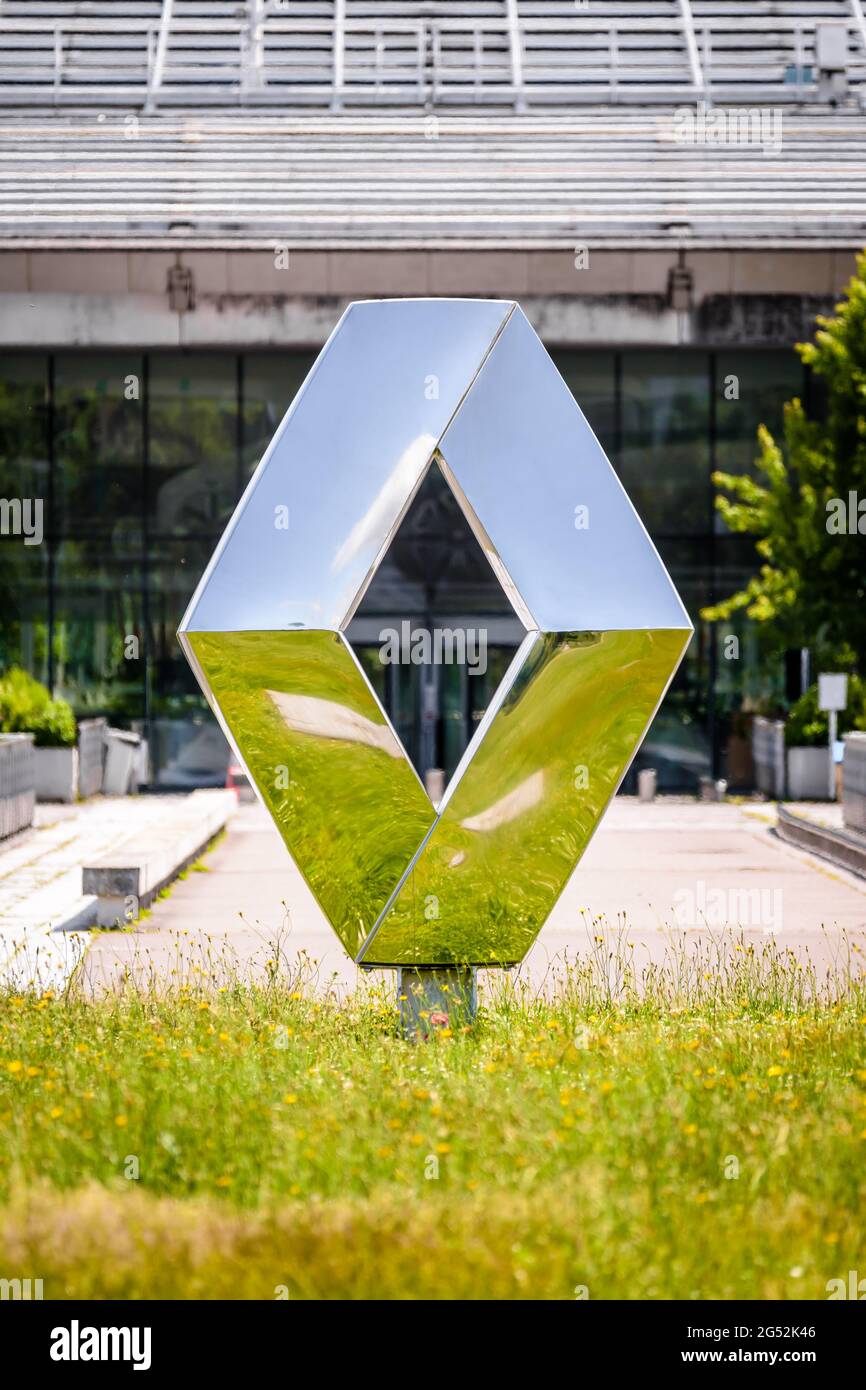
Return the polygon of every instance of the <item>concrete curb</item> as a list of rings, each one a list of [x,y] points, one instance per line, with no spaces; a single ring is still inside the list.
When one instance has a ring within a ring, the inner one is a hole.
[[[777,809],[777,832],[784,841],[826,859],[856,875],[866,878],[866,837],[851,831],[839,830],[810,821],[789,811],[780,805]]]

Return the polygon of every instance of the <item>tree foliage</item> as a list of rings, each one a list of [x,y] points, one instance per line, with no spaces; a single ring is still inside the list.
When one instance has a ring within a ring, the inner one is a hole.
[[[742,612],[759,624],[772,649],[811,647],[819,662],[866,671],[866,251],[858,257],[857,270],[832,318],[819,318],[814,341],[797,347],[799,354],[823,385],[826,393],[825,419],[812,418],[798,398],[785,406],[782,441],[778,442],[764,426],[758,432],[759,449],[754,477],[714,472],[717,509],[732,532],[753,535],[762,564],[743,589],[701,613],[709,621],[726,620]]]

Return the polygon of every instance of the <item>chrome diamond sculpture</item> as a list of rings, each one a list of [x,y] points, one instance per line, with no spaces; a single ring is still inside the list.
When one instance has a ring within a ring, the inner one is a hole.
[[[343,315],[279,428],[225,531],[184,617],[178,636],[202,688],[300,870],[346,950],[361,965],[411,969],[511,965],[523,960],[572,873],[645,734],[690,639],[692,626],[666,570],[597,440],[521,309],[511,301],[401,300],[353,303]],[[438,806],[431,802],[345,636],[347,626],[429,468],[440,468],[527,632]]]

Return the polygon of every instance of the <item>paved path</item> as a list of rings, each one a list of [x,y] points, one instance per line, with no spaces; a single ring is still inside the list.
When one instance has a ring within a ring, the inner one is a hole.
[[[759,944],[770,939],[809,955],[822,968],[833,962],[842,930],[866,950],[866,882],[781,842],[773,833],[774,806],[760,803],[712,805],[666,798],[646,806],[629,797],[616,799],[523,968],[537,982],[566,955],[584,951],[594,936],[618,937],[624,923],[638,956],[661,959],[675,929],[683,928],[685,940],[728,932]],[[276,948],[294,963],[304,952],[315,964],[321,984],[333,977],[340,987],[353,986],[358,972],[345,956],[260,806],[242,805],[222,842],[206,857],[206,871],[189,873],[136,932],[103,934],[95,940],[84,967],[94,986],[124,971],[168,980],[192,971],[219,972],[229,960],[246,969],[262,969]]]
[[[82,866],[113,850],[127,838],[163,821],[168,807],[176,803],[177,797],[157,797],[95,798],[79,806],[38,805],[34,826],[0,845],[0,976],[23,986],[34,980],[45,987],[62,983],[88,946],[89,934],[83,929],[95,922],[95,898],[82,894]]]

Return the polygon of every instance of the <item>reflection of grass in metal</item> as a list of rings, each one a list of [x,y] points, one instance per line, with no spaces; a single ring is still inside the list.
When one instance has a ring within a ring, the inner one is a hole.
[[[190,643],[258,788],[288,848],[347,950],[355,955],[433,820],[433,810],[412,768],[388,746],[389,728],[344,641],[332,632],[189,634]]]
[[[492,974],[476,1027],[414,1047],[400,1043],[394,994],[367,987],[340,1003],[309,987],[272,940],[253,986],[208,955],[201,932],[178,940],[189,967],[170,974],[161,956],[152,989],[127,987],[109,998],[0,997],[0,1268],[43,1278],[45,1298],[273,1298],[281,1285],[295,1298],[573,1298],[582,1285],[592,1298],[826,1298],[827,1280],[863,1268],[864,985],[850,974],[857,944],[842,942],[837,969],[826,976],[773,943],[670,946],[665,962],[644,968],[621,938],[592,922],[588,952],[541,990]],[[127,1155],[139,1159],[138,1181],[125,1181]]]
[[[416,865],[371,944],[364,963],[518,962],[530,947],[589,840],[650,719],[688,635],[682,631],[554,634],[538,637]],[[349,953],[357,953],[434,820],[431,806],[408,763],[393,755],[388,726],[343,640],[331,632],[190,634],[191,645],[258,787],[298,865]],[[587,785],[575,785],[578,767],[587,768]]]
[[[681,631],[626,631],[549,635],[539,638],[395,903],[371,944],[364,962],[443,963],[518,962],[528,950],[574,868],[633,755],[689,635]],[[521,813],[514,800],[541,777],[541,796],[525,796]],[[587,785],[576,785],[576,769],[586,767]]]

